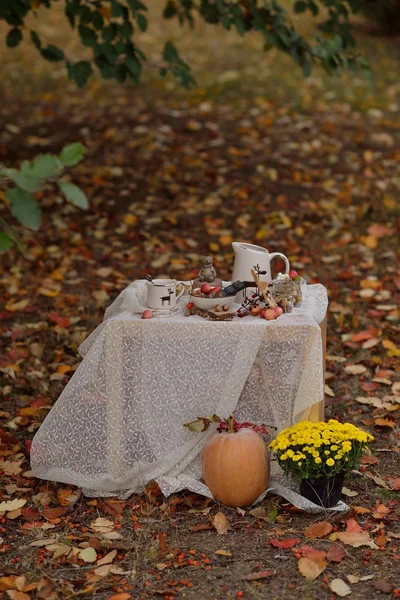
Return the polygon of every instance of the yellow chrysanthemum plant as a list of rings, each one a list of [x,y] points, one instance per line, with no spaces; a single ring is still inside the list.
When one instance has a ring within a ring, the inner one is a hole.
[[[311,479],[328,479],[343,475],[350,470],[359,466],[361,457],[374,437],[349,423],[342,423],[332,419],[327,422],[317,422],[303,421],[281,431],[269,445],[285,474],[295,476],[298,480]]]

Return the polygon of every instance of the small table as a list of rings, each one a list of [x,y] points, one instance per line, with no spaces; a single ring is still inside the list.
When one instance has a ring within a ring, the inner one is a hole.
[[[161,319],[142,320],[139,314],[131,312],[129,304],[145,283],[137,281],[123,292],[106,313],[107,318],[80,347],[84,359],[35,436],[31,451],[32,470],[37,477],[78,485],[88,495],[127,495],[140,489],[155,478],[166,495],[184,488],[203,493],[209,492],[201,481],[200,452],[210,432],[195,435],[182,425],[206,414],[217,414],[224,418],[233,412],[238,420],[262,422],[280,429],[304,419],[323,420],[324,362],[327,295],[323,285],[309,285],[301,307],[271,322],[251,316],[229,322],[212,322],[197,316],[187,318],[181,314]]]

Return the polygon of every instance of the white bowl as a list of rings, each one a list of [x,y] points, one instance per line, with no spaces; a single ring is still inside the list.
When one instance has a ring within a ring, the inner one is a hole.
[[[226,305],[231,308],[233,305],[235,300],[235,296],[224,297],[220,298],[212,298],[200,297],[191,295],[189,302],[193,302],[196,307],[202,310],[210,310],[214,309],[217,304],[222,305],[220,306]]]

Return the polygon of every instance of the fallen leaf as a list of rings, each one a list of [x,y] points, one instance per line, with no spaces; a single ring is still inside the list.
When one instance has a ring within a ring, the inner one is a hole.
[[[214,527],[219,534],[226,534],[228,533],[229,525],[228,521],[225,516],[222,512],[218,512],[214,517],[212,522]]]
[[[96,561],[97,559],[97,554],[94,548],[90,547],[88,547],[80,551],[79,556],[84,562],[91,563]]]
[[[391,482],[391,489],[394,491],[400,491],[400,477],[396,478]]]
[[[346,374],[353,375],[358,375],[366,372],[367,370],[365,366],[363,365],[346,365],[344,369],[346,373]]]
[[[113,550],[105,555],[105,556],[97,561],[97,565],[99,566],[103,565],[107,565],[111,563],[115,558],[117,554],[117,550],[113,549],[115,550]]]
[[[383,487],[387,489],[391,489],[390,488],[389,484],[382,479],[382,478],[367,471],[361,474],[374,481],[378,486]]]
[[[15,590],[7,590],[7,593],[9,597],[12,600],[31,600],[30,596],[27,594],[21,591]]]
[[[196,532],[209,530],[213,528],[212,527],[211,523],[203,523],[189,527],[192,532]]]
[[[19,509],[23,507],[26,504],[27,500],[21,499],[14,499],[16,500],[5,501],[0,503],[0,513],[4,514],[4,512],[14,511]]]
[[[368,546],[374,549],[378,549],[378,546],[372,541],[368,532],[364,531],[360,533],[348,532],[340,532],[335,535],[341,541],[346,544],[356,548],[362,546]]]
[[[363,532],[362,528],[353,517],[346,520],[346,532],[350,532],[357,533]]]
[[[346,576],[350,584],[355,584],[359,583],[360,579],[360,576],[351,574],[350,574]]]
[[[274,539],[270,540],[270,544],[274,547],[282,549],[287,549],[291,548],[301,541],[299,538],[295,538],[291,539],[287,539],[285,540]]]
[[[131,595],[131,594],[124,592],[122,593],[120,593],[114,594],[106,598],[108,599],[105,600],[128,600],[133,597]]]
[[[340,544],[336,542],[332,542],[328,549],[327,556],[328,561],[333,562],[341,562],[344,556],[345,552],[344,547]]]
[[[232,556],[231,552],[224,550],[220,549],[222,550],[219,550],[215,551],[215,554],[218,555],[231,557]]]
[[[388,418],[390,417],[385,417],[381,418],[377,418],[373,421],[376,426],[385,427],[392,428],[392,429],[396,427],[396,421],[393,419]]]
[[[320,521],[322,522],[317,522],[307,527],[304,531],[304,535],[309,538],[321,538],[327,535],[331,532],[333,528],[330,523],[325,521]]]
[[[299,558],[298,567],[299,571],[306,579],[311,580],[315,579],[323,572],[325,568],[327,563],[325,561],[325,565],[318,564],[311,559],[306,557]]]
[[[332,580],[329,584],[330,589],[336,594],[341,597],[343,597],[347,596],[352,593],[350,587],[341,579],[337,578]]]
[[[394,586],[383,578],[382,578],[374,582],[374,587],[385,594],[391,594]]]
[[[353,497],[358,496],[358,492],[350,489],[344,486],[343,486],[342,490],[342,494],[348,497]]]
[[[255,581],[261,579],[262,579],[273,576],[277,573],[267,570],[264,571],[255,572],[244,576],[243,579],[247,581]]]
[[[378,464],[379,462],[379,461],[376,456],[363,455],[360,460],[360,463],[363,465],[369,465]]]
[[[90,528],[94,531],[100,533],[108,533],[114,530],[114,523],[111,521],[105,518],[101,517],[99,517],[90,524]]]

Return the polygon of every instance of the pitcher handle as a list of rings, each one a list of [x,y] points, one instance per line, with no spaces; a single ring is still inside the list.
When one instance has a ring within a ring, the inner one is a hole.
[[[182,286],[182,288],[178,295],[176,296],[176,300],[178,301],[180,297],[184,294],[186,288],[185,287],[185,283],[181,281],[178,281],[177,284],[181,284]]]
[[[280,257],[284,260],[286,268],[286,269],[285,273],[288,274],[290,270],[290,264],[288,258],[283,254],[279,252],[274,252],[269,254],[270,261],[274,258],[279,256]]]

